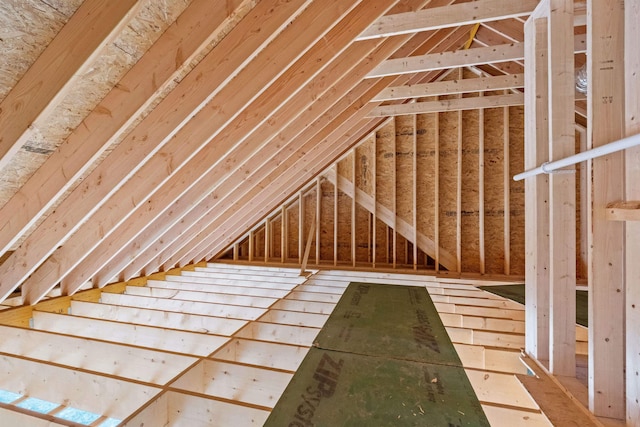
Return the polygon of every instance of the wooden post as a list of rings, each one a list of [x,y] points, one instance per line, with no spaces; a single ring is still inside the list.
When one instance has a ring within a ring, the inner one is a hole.
[[[575,376],[575,303],[576,271],[575,175],[570,173],[556,173],[549,176],[550,226],[549,225],[550,238],[550,370],[554,375]],[[550,0],[550,10],[548,20],[549,34],[548,38],[549,54],[549,154],[552,161],[566,157],[575,153],[574,116],[575,105],[573,22],[573,0]]]
[[[301,190],[298,195],[298,262],[302,264],[303,252],[304,248],[303,244],[304,240],[304,202],[303,191]]]
[[[637,332],[640,328],[640,269],[637,257],[640,252],[640,222],[627,221],[625,225],[626,243],[626,289],[625,293],[626,309],[626,420],[628,426],[640,425],[640,342],[637,338]],[[625,0],[625,56],[624,60],[625,68],[626,135],[631,136],[640,133],[640,52],[636,41],[640,40],[640,0]],[[640,147],[626,150],[625,157],[626,181],[626,200],[640,200]]]
[[[357,245],[356,236],[356,200],[357,194],[356,171],[356,151],[354,148],[352,151],[352,176],[351,176],[354,188],[354,193],[352,198],[351,209],[351,256],[352,266],[355,267],[356,263],[356,243]]]
[[[510,168],[509,141],[510,137],[509,128],[509,106],[503,108],[503,148],[504,158],[503,165],[504,209],[504,275],[510,275],[510,250],[510,239],[511,235],[510,230],[510,186],[512,181],[510,175]]]
[[[439,222],[439,208],[438,210],[439,202],[439,160],[440,153],[439,132],[439,113],[435,113],[434,122],[434,143],[435,147],[434,154],[434,207],[435,205],[434,214],[434,231],[435,253],[435,270],[437,274],[440,270],[439,260],[440,262]]]
[[[334,237],[333,241],[334,245],[334,266],[338,265],[337,264],[338,256],[338,191],[339,193],[338,184],[339,175],[338,172],[338,164],[336,163],[333,168],[335,177],[334,192]]]
[[[588,180],[591,211],[589,217],[590,240],[589,245],[589,408],[595,415],[623,419],[625,414],[624,359],[624,223],[616,221],[606,221],[605,214],[607,203],[624,200],[624,159],[622,151],[592,160],[592,179]],[[587,142],[589,148],[600,146],[624,137],[624,7],[622,2],[605,2],[589,0],[587,4],[588,34],[587,72],[588,78],[588,134],[592,140]]]
[[[319,176],[316,180],[316,218],[317,224],[321,223],[321,203],[322,199],[321,194],[321,182]],[[316,249],[315,253],[316,265],[320,265],[320,248],[321,250],[320,239],[321,235],[320,230],[320,226],[318,225],[316,227]]]
[[[485,240],[485,158],[484,153],[485,147],[484,132],[485,134],[484,119],[484,109],[480,108],[478,112],[478,142],[479,146],[478,169],[478,199],[479,221],[479,255],[480,273],[485,274],[486,261]],[[484,96],[484,92],[479,92],[480,97]]]
[[[413,269],[417,271],[418,259],[418,233],[417,210],[417,180],[418,176],[417,165],[417,115],[413,115],[413,124],[412,147],[413,156],[412,159],[412,208],[413,242]]]
[[[549,195],[548,176],[543,174],[525,181],[525,260],[526,314],[526,352],[547,365],[549,358],[549,210],[548,199]],[[547,18],[531,18],[525,24],[525,38],[527,42],[525,53],[525,75],[527,91],[525,93],[525,169],[536,167],[549,159],[548,126],[548,42],[547,37],[548,27]]]
[[[462,268],[462,146],[463,142],[462,131],[463,126],[462,117],[462,111],[458,111],[457,136],[457,170],[456,193],[456,246],[457,272],[461,274]],[[458,68],[458,79],[463,80],[463,68]],[[458,98],[462,99],[462,94],[460,94]]]

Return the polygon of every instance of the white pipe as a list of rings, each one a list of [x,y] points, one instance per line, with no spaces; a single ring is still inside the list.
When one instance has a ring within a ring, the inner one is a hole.
[[[545,163],[538,167],[518,174],[513,177],[513,181],[518,181],[544,173],[551,173],[552,171],[576,164],[580,162],[599,157],[639,145],[640,145],[640,133],[608,144],[603,145],[556,161]]]

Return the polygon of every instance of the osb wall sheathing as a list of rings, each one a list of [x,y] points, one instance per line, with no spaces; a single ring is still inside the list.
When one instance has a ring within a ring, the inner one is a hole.
[[[414,149],[413,145],[415,132],[414,121],[414,117],[410,115],[408,116],[400,116],[395,118],[395,130],[396,140],[395,144],[396,174],[396,210],[398,216],[409,224],[413,224],[413,183],[414,179],[413,174]]]
[[[438,208],[439,224],[439,246],[451,254],[455,256],[457,249],[457,194],[458,172],[458,112],[439,113],[439,186],[438,190],[439,194],[439,204]]]
[[[338,208],[337,225],[338,229],[337,234],[337,245],[338,261],[348,262],[352,261],[351,251],[352,241],[351,214],[352,216],[352,198],[348,196],[345,192],[338,190]],[[353,182],[353,174],[354,170],[353,165],[354,153],[352,152],[339,162],[337,168],[339,176],[346,178],[349,182]]]
[[[395,161],[395,122],[392,120],[376,132],[376,195],[377,201],[393,212]]]
[[[524,106],[517,106],[515,107],[508,107],[509,111],[509,154],[510,162],[509,166],[510,200],[510,274],[515,275],[524,275],[525,271],[525,250],[524,233],[525,225],[524,220],[525,216],[524,207],[524,181],[513,181],[511,178],[514,174],[524,170]]]
[[[280,215],[272,219],[271,224],[272,233],[273,239],[271,243],[271,252],[270,256],[276,258],[281,258],[282,254],[282,248],[281,244],[282,238],[282,219]]]
[[[480,272],[480,253],[479,230],[480,226],[479,179],[479,122],[480,114],[478,109],[459,112],[462,116],[461,142],[462,152],[461,207],[461,270],[467,272]],[[464,78],[476,78],[475,74],[465,70]],[[463,97],[479,97],[478,93],[466,94]]]
[[[504,159],[503,140],[504,136],[503,117],[503,108],[491,108],[484,111],[484,123],[485,137],[484,141],[485,179],[485,270],[486,274],[504,274],[504,269],[504,179],[503,175]]]
[[[418,231],[422,233],[435,242],[435,182],[435,147],[437,135],[437,113],[431,114],[421,114],[416,117],[417,171],[418,171],[417,178],[416,187],[418,191],[417,204],[417,221]]]
[[[299,253],[299,202],[297,201],[286,208],[287,234],[287,250],[286,252],[289,258],[298,259]]]
[[[316,191],[314,185],[313,189],[305,193],[303,197],[303,213],[304,217],[303,226],[303,235],[302,256],[304,254],[312,225],[316,210]],[[315,260],[315,248],[316,234],[315,230],[311,237],[311,247],[309,255],[309,261],[312,262]]]
[[[333,184],[322,177],[321,182],[321,216],[319,224],[320,224],[320,260],[333,261],[334,257],[334,206],[335,188]]]

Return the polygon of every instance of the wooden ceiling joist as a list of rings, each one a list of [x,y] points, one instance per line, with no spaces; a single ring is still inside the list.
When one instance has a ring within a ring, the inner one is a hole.
[[[524,74],[517,74],[498,76],[482,77],[471,79],[454,80],[401,86],[391,86],[385,89],[372,99],[372,102],[378,102],[444,95],[495,90],[522,88],[524,85]]]
[[[473,48],[466,50],[444,52],[436,54],[428,54],[414,57],[396,58],[387,60],[370,73],[367,78],[381,77],[386,76],[408,74],[467,66],[491,64],[524,59],[524,42],[494,46]],[[576,35],[574,46],[574,53],[582,53],[586,51],[585,35]]]
[[[357,40],[386,37],[440,29],[516,17],[529,15],[535,8],[538,2],[537,0],[530,0],[506,3],[501,0],[479,0],[479,1],[456,4],[397,14],[385,15],[359,36]]]
[[[502,107],[520,105],[524,105],[524,94],[517,94],[497,95],[433,101],[417,102],[394,105],[386,105],[377,107],[371,111],[368,117],[381,117],[440,112],[467,110]]]

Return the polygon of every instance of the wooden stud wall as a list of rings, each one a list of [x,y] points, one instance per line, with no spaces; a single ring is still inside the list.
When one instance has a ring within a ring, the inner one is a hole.
[[[268,216],[271,228],[280,232],[268,234],[280,242],[265,247],[285,247],[285,253],[272,258],[285,263],[299,263],[299,248],[308,231],[315,210],[319,211],[317,258],[311,255],[309,265],[335,264],[340,265],[437,269],[457,273],[524,276],[524,186],[510,180],[510,171],[523,169],[524,151],[523,106],[511,106],[478,110],[438,112],[394,117],[366,136],[329,169],[319,175],[320,195],[316,195],[316,179],[312,180],[284,205]],[[460,69],[445,76],[442,82],[452,82],[461,73],[466,81],[479,77],[475,72]],[[276,218],[279,212],[285,212],[286,233],[284,241]],[[439,99],[480,97],[479,92],[461,95],[440,96]],[[257,247],[253,262],[265,258]],[[265,220],[254,227],[256,231],[264,227]],[[258,233],[254,238],[259,240],[265,233]],[[496,90],[482,95],[501,94]],[[336,178],[341,182],[336,190]],[[246,253],[240,259],[249,259]],[[316,198],[320,204],[316,209]]]

